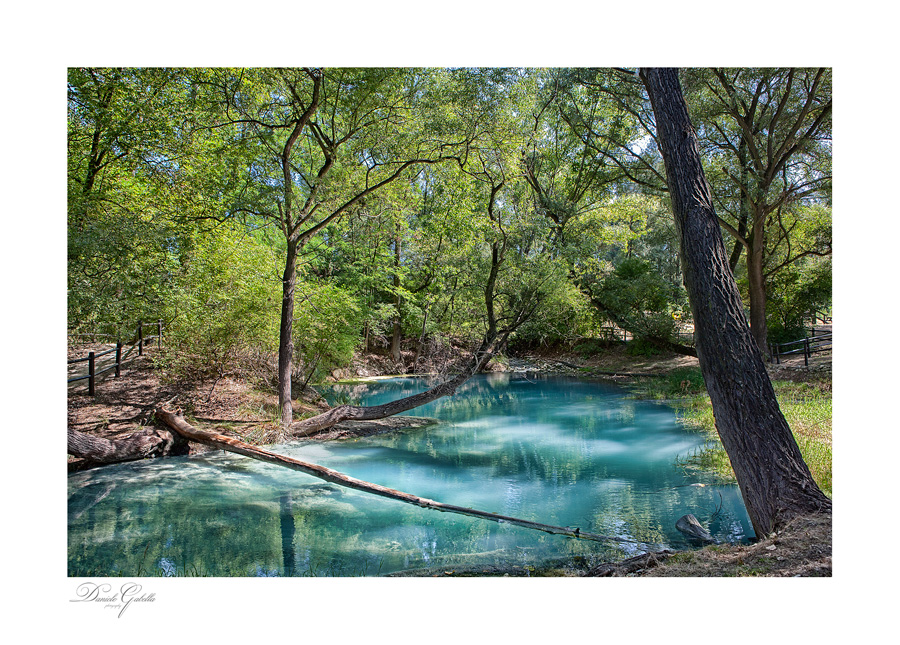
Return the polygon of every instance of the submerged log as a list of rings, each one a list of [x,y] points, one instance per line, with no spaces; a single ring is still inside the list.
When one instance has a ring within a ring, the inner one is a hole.
[[[344,421],[313,435],[312,440],[337,440],[364,437],[391,432],[419,429],[439,423],[437,419],[425,417],[401,416],[396,416],[378,420],[364,421]]]
[[[345,421],[370,421],[383,419],[421,406],[440,398],[453,395],[459,387],[482,367],[488,361],[476,362],[463,373],[424,392],[384,404],[373,406],[361,406],[343,405],[337,406],[328,411],[310,418],[292,423],[290,429],[292,435],[298,437],[309,437]]]
[[[466,362],[459,374],[423,392],[384,404],[373,406],[340,405],[313,417],[291,423],[289,428],[292,435],[298,437],[308,437],[346,421],[369,421],[383,419],[421,406],[443,397],[455,395],[457,389],[473,376],[483,370],[494,356],[505,347],[510,334],[524,320],[520,320],[499,333],[496,328],[488,332],[481,346]]]
[[[68,427],[67,448],[68,454],[85,460],[84,466],[118,463],[175,454],[186,454],[188,445],[181,437],[162,429],[150,428],[117,440],[111,440],[77,431]]]
[[[688,514],[680,518],[676,523],[676,528],[681,532],[690,538],[705,543],[716,543],[717,541],[706,529],[705,530],[694,515]]]
[[[652,552],[633,557],[617,563],[604,563],[594,567],[584,574],[585,577],[624,577],[634,573],[638,573],[651,568],[658,566],[666,561],[673,553],[671,550],[664,550],[657,552]]]
[[[582,532],[579,528],[561,527],[439,502],[357,479],[325,467],[280,455],[220,434],[201,430],[190,425],[183,418],[164,408],[157,408],[156,416],[185,439],[302,472],[338,485],[362,491],[429,509],[466,515],[503,523],[509,523],[526,528],[588,540],[639,543],[629,539]]]

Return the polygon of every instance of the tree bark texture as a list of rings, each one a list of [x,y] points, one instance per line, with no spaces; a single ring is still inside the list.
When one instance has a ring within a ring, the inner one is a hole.
[[[245,456],[302,472],[335,484],[430,509],[461,514],[493,521],[508,523],[553,534],[560,534],[580,539],[587,539],[596,541],[635,542],[629,539],[582,532],[577,528],[561,527],[443,503],[357,479],[329,468],[280,455],[226,436],[201,430],[190,425],[183,418],[160,406],[156,411],[156,416],[174,431],[186,439]]]
[[[294,295],[296,284],[296,272],[297,242],[293,239],[288,239],[287,246],[285,268],[283,276],[283,298],[281,312],[278,371],[279,404],[281,415],[281,423],[283,427],[288,427],[293,419],[292,396],[292,363],[294,346],[293,341]]]
[[[117,463],[167,455],[187,454],[187,444],[178,436],[167,431],[150,428],[118,440],[110,440],[68,428],[67,449],[68,454],[84,459],[87,466]]]
[[[713,207],[711,192],[702,169],[696,134],[691,124],[679,82],[677,69],[650,68],[640,70],[653,106],[679,236],[683,271],[695,323],[698,358],[713,407],[717,428],[734,470],[755,532],[760,539],[782,526],[794,516],[810,512],[830,512],[833,503],[817,487],[803,459],[789,427],[780,410],[759,349],[748,325]]]
[[[747,253],[748,286],[750,305],[750,328],[757,345],[764,354],[767,352],[766,291],[766,278],[764,273],[765,249],[765,236],[764,223],[757,223],[749,240],[750,246]]]

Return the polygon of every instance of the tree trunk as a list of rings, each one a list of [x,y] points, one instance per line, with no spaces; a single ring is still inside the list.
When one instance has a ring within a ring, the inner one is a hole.
[[[764,269],[765,238],[763,223],[755,223],[749,240],[750,246],[747,255],[747,261],[750,307],[750,326],[751,332],[761,352],[765,355],[767,351],[766,292]]]
[[[745,139],[741,137],[738,150],[738,160],[741,170],[739,186],[740,192],[739,214],[737,230],[738,234],[746,239],[749,216],[749,205],[748,180],[749,174],[747,166],[747,143]],[[744,250],[744,244],[741,239],[735,240],[733,250],[729,260],[729,265],[732,271],[735,271],[741,255]]]
[[[650,336],[645,336],[644,339],[655,347],[663,351],[667,351],[686,356],[697,357],[697,352],[695,348],[674,342],[668,339]]]
[[[150,428],[118,440],[111,440],[80,432],[69,427],[67,441],[67,453],[85,460],[84,466],[88,467],[96,465],[117,463],[138,460],[146,458],[187,453],[187,444],[178,436],[167,431]]]
[[[390,353],[392,359],[395,364],[401,364],[402,362],[401,346],[402,334],[401,324],[399,318],[395,318],[393,325]],[[399,301],[398,303],[397,302],[399,308]]]
[[[394,264],[395,272],[393,278],[393,284],[397,292],[395,304],[397,313],[393,325],[390,353],[393,361],[397,364],[402,363],[401,344],[402,336],[401,315],[400,310],[402,299],[399,293],[399,289],[401,282],[400,276],[401,256],[401,245],[399,225],[397,235],[394,240]]]
[[[288,237],[285,268],[283,276],[283,296],[280,326],[278,377],[279,404],[281,415],[281,423],[284,428],[288,427],[293,420],[292,399],[292,362],[294,346],[292,336],[296,274],[297,241]]]
[[[294,436],[310,436],[329,428],[343,421],[352,420],[366,421],[386,418],[421,406],[443,397],[453,395],[459,387],[474,375],[483,369],[495,354],[503,348],[508,337],[508,333],[489,341],[485,341],[480,349],[474,354],[460,374],[424,392],[376,406],[361,406],[341,405],[321,414],[292,424],[290,433]]]
[[[697,335],[698,358],[712,403],[717,429],[735,472],[755,533],[761,538],[782,526],[794,516],[815,511],[831,512],[832,503],[817,487],[802,457],[789,427],[780,410],[758,346],[750,332],[713,207],[711,192],[702,169],[696,134],[691,124],[675,69],[648,68],[640,70],[654,110],[680,244],[685,284],[690,299]]]
[[[412,369],[413,373],[416,372],[419,360],[422,354],[424,345],[428,314],[428,306],[426,305],[423,317],[422,329],[418,340],[417,347]]]
[[[582,539],[635,543],[633,540],[582,532],[577,528],[555,526],[469,508],[446,504],[357,479],[325,467],[277,454],[223,435],[201,430],[190,425],[184,419],[170,411],[161,407],[156,410],[156,416],[185,439],[288,468],[305,473],[335,484],[430,509],[461,514],[499,522],[503,522],[555,534],[559,534]],[[288,534],[294,528],[289,526]]]

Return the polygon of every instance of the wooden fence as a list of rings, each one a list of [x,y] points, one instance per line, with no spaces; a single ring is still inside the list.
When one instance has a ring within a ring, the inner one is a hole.
[[[776,364],[780,364],[780,356],[794,355],[802,353],[804,357],[804,364],[808,366],[810,357],[812,353],[828,350],[832,348],[832,332],[817,333],[815,329],[811,329],[811,335],[804,338],[786,343],[774,343],[770,345],[770,353]]]
[[[68,384],[88,379],[88,393],[91,397],[95,395],[97,381],[114,371],[114,376],[118,378],[121,374],[121,367],[134,358],[131,354],[137,349],[137,356],[143,356],[145,346],[156,340],[157,348],[161,348],[162,334],[162,323],[160,319],[154,323],[146,323],[139,321],[134,339],[125,345],[119,340],[116,346],[105,351],[99,352],[90,351],[86,357],[67,360],[69,365],[88,362],[88,369],[86,374],[67,379]],[[107,356],[115,352],[114,360],[108,365],[98,368],[98,359]],[[156,335],[145,336],[143,330],[148,327],[156,329]]]
[[[600,327],[599,332],[599,338],[603,340],[627,343],[635,338],[633,333],[616,326],[605,325]],[[695,346],[695,336],[692,330],[684,328],[679,328],[674,334],[673,340],[687,346]]]

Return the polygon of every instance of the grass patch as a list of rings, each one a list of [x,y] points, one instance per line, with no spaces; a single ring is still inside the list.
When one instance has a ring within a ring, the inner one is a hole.
[[[637,397],[671,402],[685,425],[703,433],[708,440],[702,447],[678,461],[679,466],[689,470],[700,470],[715,475],[722,481],[735,481],[733,470],[716,431],[712,408],[699,368],[687,368],[674,371],[663,377],[645,380],[636,384],[635,393]],[[803,457],[815,481],[826,495],[832,496],[832,400],[829,382],[808,382],[774,381],[773,385],[782,411],[793,433]]]
[[[706,396],[706,390],[705,383],[699,368],[678,368],[661,376],[642,378],[637,379],[632,388],[637,398],[657,400],[689,399],[699,396]]]

